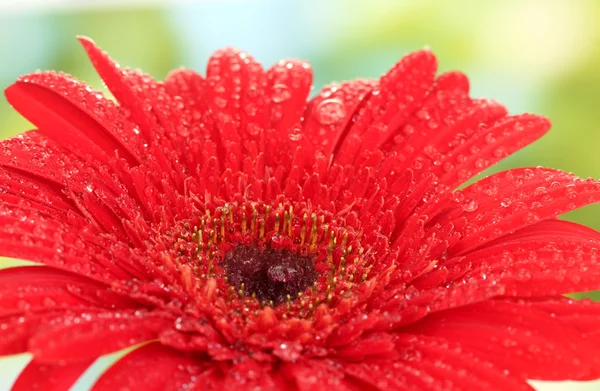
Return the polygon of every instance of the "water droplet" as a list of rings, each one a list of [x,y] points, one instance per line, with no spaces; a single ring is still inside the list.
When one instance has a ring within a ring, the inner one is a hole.
[[[324,125],[332,125],[340,121],[345,117],[346,113],[346,109],[342,101],[338,99],[328,99],[323,101],[318,105],[316,114],[318,122]]]
[[[55,300],[49,297],[44,298],[44,299],[42,304],[47,307],[53,307],[57,304]]]
[[[287,100],[291,97],[291,93],[289,89],[286,85],[282,84],[275,84],[272,88],[272,101],[275,103],[281,103]]]
[[[548,191],[545,187],[541,186],[539,187],[537,187],[534,191],[534,195],[536,196],[540,196],[545,194],[549,192]]]
[[[494,150],[493,155],[498,158],[504,157],[508,155],[508,150],[504,147],[498,147],[498,148]]]
[[[258,110],[258,106],[252,103],[248,103],[244,108],[245,112],[248,116],[255,116]]]
[[[473,212],[478,209],[478,204],[476,200],[472,199],[470,200],[469,200],[464,204],[463,205],[463,210],[467,212]]]
[[[226,99],[218,97],[214,99],[214,101],[215,105],[220,108],[224,108],[227,106],[227,102]]]
[[[491,144],[495,143],[496,141],[496,139],[493,133],[487,133],[484,138],[486,143]]]
[[[425,121],[430,119],[431,118],[429,112],[425,109],[420,109],[416,114],[416,116],[420,119]]]
[[[257,136],[261,131],[261,127],[258,125],[254,123],[249,123],[247,126],[246,131],[252,136]]]
[[[219,94],[221,94],[225,93],[226,90],[223,84],[219,84],[214,87],[214,91]]]
[[[301,140],[302,136],[300,129],[294,129],[290,134],[289,138],[293,141],[297,141]]]

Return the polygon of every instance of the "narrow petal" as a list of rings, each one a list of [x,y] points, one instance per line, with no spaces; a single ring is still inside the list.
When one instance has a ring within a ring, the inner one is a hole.
[[[267,81],[266,75],[261,66],[254,58],[247,54],[232,48],[228,48],[214,53],[208,62],[206,74],[206,79],[210,87],[208,97],[209,104],[216,117],[217,122],[226,152],[225,161],[225,166],[237,171],[241,168],[242,156],[249,156],[255,159],[256,149],[252,146],[257,146],[259,150],[264,150],[265,130],[269,125],[269,115],[267,108],[265,93]]]
[[[525,379],[516,374],[507,375],[503,368],[486,359],[465,349],[459,344],[439,338],[420,335],[414,335],[402,334],[397,341],[398,352],[403,356],[403,360],[407,365],[425,373],[425,377],[434,378],[434,387],[429,386],[435,390],[488,390],[509,391],[513,390],[526,391],[534,390],[526,383]]]
[[[421,369],[404,362],[387,361],[369,361],[362,363],[344,363],[343,365],[346,376],[363,384],[368,385],[369,389],[374,389],[380,391],[409,391],[413,390],[428,391],[439,391],[439,381]]]
[[[252,390],[277,391],[285,390],[289,389],[289,383],[284,382],[277,373],[271,372],[271,366],[262,364],[252,359],[245,359],[238,363],[232,365],[227,368],[226,374],[223,378],[221,389],[225,391]],[[201,390],[210,389],[210,384],[203,383],[203,387],[198,387],[201,385],[196,382],[194,390]]]
[[[56,312],[72,310],[79,308],[114,309],[127,307],[128,301],[109,292],[107,285],[89,278],[69,272],[43,266],[25,266],[0,270],[0,317],[19,314],[28,314],[36,312]]]
[[[139,163],[138,152],[131,148],[135,145],[139,148],[141,143],[134,131],[135,127],[117,108],[113,102],[104,98],[101,93],[81,84],[71,77],[50,72],[22,76],[4,92],[10,104],[43,132],[74,153],[84,157],[86,153],[92,153],[96,159],[108,163],[108,157],[118,156],[125,159],[131,164]],[[121,128],[115,125],[121,123]]]
[[[485,301],[504,294],[505,287],[493,280],[489,280],[483,275],[470,278],[467,283],[462,283],[443,285],[421,290],[409,286],[402,295],[395,295],[386,300],[375,301],[372,307],[382,312],[376,329],[388,331],[394,330],[403,325],[411,324],[425,317],[429,314]]]
[[[462,123],[461,119],[470,113],[474,105],[468,94],[468,88],[465,92],[462,81],[452,82],[448,79],[457,78],[456,74],[442,74],[436,79],[431,91],[423,101],[421,107],[410,115],[406,123],[402,125],[399,132],[391,139],[386,142],[385,149],[395,151],[404,157],[408,161],[413,160],[415,156],[423,153],[427,143],[435,144],[436,139],[442,137],[451,139],[456,131],[454,127],[456,123]],[[470,131],[469,127],[461,126],[460,130],[466,133]]]
[[[93,363],[95,359],[61,365],[49,365],[37,362],[34,358],[20,374],[12,388],[11,391],[29,391],[33,390],[56,391],[63,391],[68,390],[88,367]]]
[[[589,204],[600,201],[600,183],[592,180],[583,180],[573,175],[556,170],[541,168],[523,168],[505,171],[483,179],[456,193],[455,198],[464,211],[458,218],[465,217],[469,222],[461,231],[462,239],[448,250],[451,255],[459,255],[480,246],[490,241],[542,220],[548,219]]]
[[[92,391],[111,391],[125,388],[132,391],[173,391],[183,389],[187,389],[187,385],[193,383],[193,378],[201,376],[205,364],[199,359],[195,359],[168,348],[158,343],[149,343],[130,353],[118,361],[103,374],[92,388]]]
[[[500,368],[507,370],[521,378],[555,380],[583,380],[597,378],[600,374],[600,361],[597,357],[598,346],[586,340],[579,330],[559,321],[549,313],[506,301],[498,300],[488,301],[431,315],[410,328],[414,333],[442,338],[461,345]]]
[[[66,178],[79,172],[88,173],[94,173],[94,169],[75,157],[66,153],[44,135],[37,131],[31,131],[2,141],[2,152],[0,156],[0,164],[11,172],[26,176],[27,180],[49,191],[53,191],[60,194],[67,183]]]
[[[515,152],[520,150],[543,136],[551,127],[550,121],[545,117],[529,114],[523,114],[514,116],[507,116],[481,129],[470,138],[459,143],[457,147],[447,151],[441,150],[443,154],[439,165],[443,170],[440,176],[440,182],[446,184],[451,188],[455,188],[494,164],[504,159]]]
[[[164,82],[165,89],[180,104],[185,106],[189,110],[188,114],[192,119],[184,145],[188,150],[187,157],[192,159],[190,171],[196,172],[194,165],[200,168],[203,162],[207,161],[211,156],[215,156],[222,162],[226,156],[220,134],[210,110],[210,106],[208,98],[209,88],[207,81],[200,75],[192,70],[186,69],[179,69],[169,73]]]
[[[364,103],[366,99],[377,84],[375,80],[364,80],[360,79],[327,86],[308,103],[304,116],[304,123],[303,136],[322,153],[328,162],[331,156],[336,153],[352,123],[351,120],[357,111]]]
[[[167,316],[149,313],[140,310],[135,312],[85,313],[58,317],[48,324],[38,330],[29,341],[29,349],[39,361],[44,362],[66,361],[71,362],[81,361],[119,350],[135,344],[155,339],[164,328],[172,326],[174,321]]]
[[[308,360],[290,364],[284,366],[283,371],[285,372],[295,380],[297,391],[327,391],[331,390],[348,391],[357,391],[361,389],[360,385],[355,382],[353,378],[345,378],[342,368],[333,361],[321,360]]]
[[[267,101],[270,107],[270,126],[267,126],[265,137],[265,156],[266,164],[273,167],[283,164],[290,165],[289,156],[296,146],[303,145],[310,145],[312,140],[308,139],[306,134],[302,132],[302,117],[307,104],[307,100],[312,84],[312,69],[307,62],[292,60],[283,60],[274,65],[266,72],[267,82],[266,91],[269,99]],[[290,145],[289,149],[281,146]]]
[[[388,140],[393,137],[401,126],[405,123],[412,113],[418,109],[431,89],[434,81],[437,68],[437,61],[434,55],[428,50],[423,50],[406,55],[380,79],[378,89],[373,91],[361,112],[348,133],[335,156],[335,162],[342,164],[352,164],[358,155],[368,150],[377,150]],[[368,143],[359,142],[368,139]]]
[[[463,144],[468,143],[474,144],[473,140],[479,139],[479,133],[485,133],[486,129],[493,126],[494,122],[506,115],[507,111],[502,105],[496,102],[487,100],[473,100],[465,93],[453,85],[447,86],[441,75],[432,92],[427,98],[422,108],[416,112],[395,137],[396,146],[388,147],[399,155],[403,163],[395,169],[399,170],[413,168],[419,176],[434,173],[441,178],[447,176],[449,172],[455,172],[454,154],[461,156],[455,160],[465,159]],[[467,176],[463,169],[459,178],[464,181]],[[448,187],[455,188],[451,182]],[[447,91],[443,88],[452,88]],[[439,181],[445,183],[448,181]]]
[[[270,93],[271,119],[271,126],[281,135],[290,135],[293,128],[300,126],[300,122],[305,109],[312,84],[313,74],[309,62],[294,60],[282,60],[275,64],[267,71],[268,89]]]
[[[77,222],[69,219],[65,222],[59,222],[47,217],[42,213],[0,204],[0,255],[38,262],[61,269],[65,269],[101,280],[108,281],[117,278],[128,278],[132,276],[119,266],[129,262],[129,251],[125,254],[114,251],[108,252],[109,247],[114,247],[115,238],[99,237],[98,231],[88,226],[79,231],[75,230],[76,224],[68,225],[69,221]]]
[[[598,327],[598,319],[600,316],[600,304],[590,300],[575,300],[561,296],[556,297],[550,297],[526,299],[516,299],[512,302],[521,307],[526,311],[532,309],[542,311],[548,314],[562,323],[577,330],[594,346],[600,346],[600,331]]]
[[[153,131],[153,122],[149,115],[142,106],[142,102],[132,88],[118,64],[111,60],[106,53],[101,50],[91,39],[84,37],[77,37],[86,51],[98,73],[104,81],[111,92],[118,100],[121,104],[131,110],[134,121],[140,125],[141,129],[149,140],[153,140],[157,136]]]
[[[77,37],[86,51],[93,65],[111,92],[119,102],[121,107],[130,111],[132,121],[137,124],[142,135],[145,139],[150,141],[151,146],[145,150],[147,154],[156,158],[155,161],[160,161],[161,171],[171,175],[166,176],[177,189],[183,189],[183,184],[185,169],[180,163],[183,139],[179,133],[180,129],[180,121],[183,121],[183,115],[173,115],[174,111],[179,113],[178,105],[174,104],[165,90],[164,86],[158,83],[148,75],[137,71],[123,70],[104,52],[90,39],[85,37]]]
[[[0,335],[0,355],[8,355],[28,352],[28,341],[40,325],[48,322],[56,316],[54,313],[45,314],[29,314],[26,318],[21,314],[10,316],[0,317],[0,327],[3,331]]]
[[[488,279],[497,281],[505,287],[504,295],[525,296],[542,296],[562,294],[577,291],[586,291],[600,288],[600,272],[598,268],[599,261],[597,255],[600,248],[600,234],[596,231],[581,225],[565,221],[546,220],[525,228],[505,237],[500,238],[485,246],[466,255],[461,262],[471,264],[470,270],[463,278],[486,275]]]

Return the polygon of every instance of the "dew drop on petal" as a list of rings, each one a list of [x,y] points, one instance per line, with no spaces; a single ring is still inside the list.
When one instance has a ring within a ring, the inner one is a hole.
[[[469,212],[473,212],[478,209],[478,204],[476,200],[472,199],[470,200],[468,200],[463,206],[464,211]]]
[[[300,129],[298,128],[296,128],[292,130],[289,136],[290,140],[293,141],[300,141],[302,138],[302,134]]]
[[[291,93],[289,89],[286,85],[282,84],[275,84],[272,88],[272,101],[275,103],[281,103],[287,100],[291,97]]]
[[[256,104],[252,103],[247,103],[244,108],[245,112],[248,116],[255,116],[258,110],[258,108]]]
[[[216,97],[214,101],[215,105],[220,108],[224,108],[227,106],[227,102],[224,98]]]
[[[258,125],[254,123],[249,123],[247,126],[246,131],[252,136],[256,136],[260,133],[261,129],[262,128]]]
[[[45,297],[43,301],[43,305],[46,307],[52,307],[56,306],[56,301],[53,299],[49,297]]]
[[[338,99],[328,99],[321,102],[318,106],[316,110],[316,115],[317,121],[323,125],[332,125],[342,120],[346,115],[346,109],[342,101]]]

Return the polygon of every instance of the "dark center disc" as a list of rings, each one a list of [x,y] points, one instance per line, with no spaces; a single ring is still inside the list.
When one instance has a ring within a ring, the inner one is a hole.
[[[264,249],[248,246],[239,246],[225,254],[222,264],[226,272],[229,284],[238,289],[244,284],[244,294],[249,295],[255,294],[260,301],[271,301],[276,305],[286,301],[288,296],[294,299],[297,295],[315,282],[317,277],[317,272],[315,271],[313,258],[296,254],[286,249],[276,250],[269,248]]]

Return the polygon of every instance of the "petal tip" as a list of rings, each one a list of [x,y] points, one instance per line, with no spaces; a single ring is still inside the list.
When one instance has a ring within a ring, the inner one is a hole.
[[[93,46],[95,47],[97,46],[94,40],[86,36],[82,35],[76,35],[76,39],[85,47]]]

